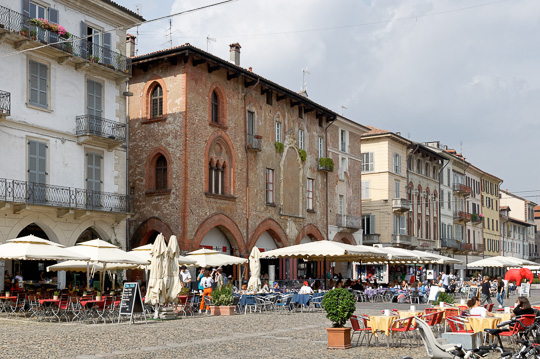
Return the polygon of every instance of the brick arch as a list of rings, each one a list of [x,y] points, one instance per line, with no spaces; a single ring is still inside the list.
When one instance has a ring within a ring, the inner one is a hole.
[[[334,236],[333,241],[338,242],[342,242],[346,244],[352,245],[356,245],[356,240],[355,242],[354,238],[351,233],[343,232],[339,232]]]
[[[320,231],[316,226],[312,224],[309,224],[302,228],[302,229],[298,234],[295,241],[295,244],[300,244],[301,240],[306,236],[307,236],[312,240],[320,241],[325,239],[321,232]]]
[[[166,242],[173,233],[169,225],[164,222],[160,219],[156,217],[151,217],[146,220],[141,224],[139,226],[132,237],[130,243],[130,248],[134,248],[143,245],[147,244],[147,241],[154,231],[160,233],[164,235]]]
[[[211,85],[208,95],[208,123],[212,125],[226,128],[228,123],[227,118],[227,100],[225,92],[222,86],[217,83]],[[218,124],[212,123],[212,95],[214,91],[216,92],[218,99],[219,112],[218,117]]]
[[[224,177],[226,191],[225,194],[232,195],[234,196],[236,191],[236,156],[233,144],[226,132],[218,129],[212,133],[206,143],[204,163],[204,192],[207,192],[209,187],[209,165],[210,161],[209,154],[212,145],[219,141],[228,148],[226,149],[230,155],[230,163],[226,164],[227,171],[228,171]]]
[[[154,89],[158,84],[161,86],[163,94],[163,114],[162,118],[167,116],[168,111],[167,100],[167,96],[168,92],[166,87],[165,82],[161,77],[157,75],[153,75],[146,83],[143,89],[142,117],[147,119],[151,119],[151,94]]]
[[[172,158],[170,154],[166,148],[162,146],[157,146],[150,151],[146,159],[145,168],[145,186],[146,190],[154,190],[156,186],[155,185],[155,170],[157,159],[162,155],[164,156],[167,162],[167,188],[171,188],[172,184]]]
[[[267,218],[260,223],[255,230],[252,235],[249,241],[248,248],[249,252],[256,245],[257,241],[262,234],[267,231],[274,240],[279,248],[283,247],[287,245],[287,236],[281,225],[271,218]]]
[[[223,233],[233,248],[238,251],[237,255],[244,256],[248,254],[246,248],[246,246],[242,234],[237,225],[232,219],[222,213],[218,213],[208,217],[200,224],[193,237],[193,240],[189,246],[193,250],[199,249],[202,241],[205,236],[211,229],[216,228],[220,229]]]

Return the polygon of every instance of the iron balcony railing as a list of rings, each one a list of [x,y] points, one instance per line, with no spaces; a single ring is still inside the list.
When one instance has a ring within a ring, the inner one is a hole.
[[[123,142],[126,140],[126,125],[122,123],[106,119],[99,116],[87,115],[76,116],[76,135],[79,136],[92,135]]]
[[[4,115],[8,116],[12,113],[10,113],[11,107],[11,96],[9,92],[4,91],[0,90],[0,115]]]
[[[349,215],[343,215],[337,214],[336,217],[336,224],[338,227],[356,229],[360,229],[362,224],[362,220],[361,217],[357,216]]]
[[[250,134],[248,134],[247,139],[247,141],[248,149],[252,151],[261,151],[262,149],[262,136]]]
[[[454,220],[456,221],[460,221],[467,222],[471,221],[471,214],[464,211],[454,211],[453,216]]]
[[[380,234],[363,234],[363,238],[362,243],[365,245],[377,244],[380,243]]]
[[[459,242],[459,249],[462,251],[472,251],[473,247],[474,246],[470,243],[467,243]]]
[[[441,238],[441,247],[444,248],[451,248],[458,249],[459,247],[459,241],[458,243],[455,239],[447,238]]]
[[[0,202],[5,202],[25,204],[33,204],[72,209],[76,209],[124,213],[129,213],[131,208],[129,196],[115,193],[111,193],[59,186],[7,179],[0,179]]]
[[[392,243],[394,244],[409,245],[413,245],[413,241],[412,237],[406,234],[392,234]]]
[[[453,190],[454,192],[466,195],[470,195],[472,190],[471,187],[464,184],[458,183],[454,183],[453,186]]]
[[[30,18],[22,14],[0,5],[0,29],[12,32],[17,33],[29,39],[54,47],[72,55],[89,61],[98,63],[104,66],[124,73],[131,74],[131,62],[129,58],[106,47],[91,42],[90,38],[79,38],[72,35],[69,39],[60,36],[58,33],[47,30],[33,24]]]

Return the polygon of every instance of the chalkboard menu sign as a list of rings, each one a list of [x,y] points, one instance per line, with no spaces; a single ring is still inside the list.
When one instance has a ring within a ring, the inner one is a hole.
[[[479,288],[476,286],[470,286],[469,289],[467,299],[471,299],[473,297],[478,297],[479,293]]]
[[[124,284],[123,290],[119,311],[119,322],[122,315],[130,315],[130,323],[134,322],[134,314],[139,313],[143,313],[145,321],[146,323],[146,318],[141,294],[139,284],[136,282],[128,282]]]

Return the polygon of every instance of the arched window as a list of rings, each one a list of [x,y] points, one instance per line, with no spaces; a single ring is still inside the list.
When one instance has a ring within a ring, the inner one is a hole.
[[[217,94],[216,91],[212,91],[211,102],[211,122],[214,123],[219,123],[219,99]]]
[[[417,159],[417,172],[418,174],[422,174],[421,160],[419,159]]]
[[[210,161],[209,166],[209,193],[223,195],[225,186],[224,184],[225,162],[220,163],[219,161],[214,164],[213,161]]]
[[[418,218],[417,223],[417,236],[420,237],[422,236],[422,223],[420,218]]]
[[[433,166],[433,175],[432,173],[433,179],[437,179],[437,166]]]
[[[433,234],[434,238],[432,239],[437,240],[438,238],[438,232],[437,221],[438,220],[434,219],[433,224]]]
[[[167,162],[166,158],[162,155],[161,154],[157,160],[156,159],[155,172],[155,189],[158,190],[168,189],[167,182]]]
[[[424,175],[428,177],[430,176],[430,168],[429,163],[426,162],[425,165]]]
[[[156,86],[153,90],[151,96],[151,118],[155,118],[162,117],[163,115],[163,91],[161,86],[160,85],[156,85]]]
[[[430,224],[429,217],[426,217],[426,232],[425,237],[426,239],[430,239]]]

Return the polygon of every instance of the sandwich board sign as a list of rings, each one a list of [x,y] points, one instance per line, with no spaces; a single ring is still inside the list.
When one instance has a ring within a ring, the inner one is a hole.
[[[118,324],[122,315],[130,315],[130,324],[134,322],[134,314],[139,313],[143,313],[144,319],[147,324],[143,301],[138,282],[126,282],[124,284],[121,301],[120,303]]]
[[[521,283],[521,285],[519,288],[519,294],[520,296],[524,296],[529,297],[530,295],[530,284],[528,283]]]

